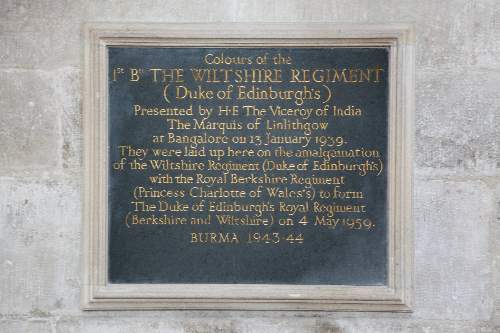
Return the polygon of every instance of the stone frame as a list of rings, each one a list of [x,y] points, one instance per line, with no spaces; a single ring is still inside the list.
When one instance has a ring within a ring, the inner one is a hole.
[[[83,116],[84,148],[82,254],[82,285],[81,302],[83,310],[151,310],[155,309],[244,310],[354,311],[382,311],[411,312],[413,281],[412,171],[414,87],[414,38],[412,26],[404,24],[378,25],[305,23],[255,23],[171,24],[88,23],[84,27],[84,69]],[[110,284],[107,279],[107,154],[107,46],[138,46],[161,47],[177,46],[242,47],[385,47],[390,50],[389,61],[388,230],[388,286],[310,285],[222,284]]]

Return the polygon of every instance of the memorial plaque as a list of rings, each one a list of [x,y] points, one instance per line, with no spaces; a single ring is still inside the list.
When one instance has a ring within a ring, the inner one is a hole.
[[[387,165],[388,49],[380,48],[113,48],[109,48],[109,191],[110,255],[109,278],[113,282],[206,283],[275,283],[372,285],[385,284],[387,277]]]
[[[183,33],[166,32],[164,39],[124,38],[120,29],[113,37],[95,35],[94,65],[100,68],[93,81],[91,130],[87,129],[87,146],[86,163],[95,187],[87,212],[91,221],[93,215],[98,222],[89,221],[90,245],[98,254],[89,257],[90,281],[85,299],[94,308],[123,299],[117,308],[205,308],[199,302],[219,308],[261,308],[275,302],[278,309],[365,309],[355,303],[382,304],[378,309],[407,311],[409,247],[408,209],[411,177],[408,161],[408,118],[403,95],[408,91],[396,59],[405,59],[396,44],[401,36],[346,43],[347,39],[289,39],[280,41],[261,36],[259,42],[246,37],[200,41],[200,32],[186,32],[189,38],[175,39]]]

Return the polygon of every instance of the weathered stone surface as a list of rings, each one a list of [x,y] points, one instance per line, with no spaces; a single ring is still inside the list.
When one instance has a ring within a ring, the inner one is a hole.
[[[3,80],[0,86],[0,109],[2,113],[0,120],[0,140],[2,147],[0,154],[0,175],[26,175],[31,172],[34,177],[39,177],[45,173],[55,172],[63,163],[75,165],[76,154],[77,140],[68,133],[68,126],[75,130],[75,125],[69,126],[69,122],[79,124],[74,118],[80,118],[77,89],[78,77],[72,69],[64,68],[56,71],[26,70],[13,69],[0,71]],[[61,132],[65,133],[64,143],[61,137]]]
[[[80,65],[81,23],[85,16],[85,5],[78,1],[24,1],[8,0],[2,2],[0,10],[0,41],[2,45],[2,51],[0,55],[0,67],[29,69],[36,68],[52,69],[67,66],[76,66]]]
[[[477,1],[473,2],[473,17],[474,23],[472,33],[473,31],[473,64],[482,68],[491,68],[500,69],[500,60],[498,56],[500,52],[500,40],[498,37],[500,34],[500,8],[496,0],[487,0],[483,1]]]
[[[49,321],[35,320],[21,320],[0,320],[0,332],[5,333],[53,333],[51,325]]]
[[[485,323],[478,323],[462,321],[462,322],[425,321],[399,320],[383,318],[385,319],[360,319],[338,320],[339,325],[347,327],[343,332],[348,333],[495,333],[494,329]]]
[[[283,1],[240,1],[236,2],[227,0],[211,1],[112,1],[89,1],[84,3],[79,1],[17,1],[9,0],[2,4],[3,8],[0,12],[0,40],[6,49],[0,56],[0,66],[8,67],[41,68],[63,66],[78,66],[80,62],[81,24],[86,21],[205,22],[237,21],[252,24],[263,21],[272,22],[356,22],[373,23],[396,22],[414,22],[418,30],[417,41],[420,46],[417,50],[417,63],[421,66],[431,67],[437,65],[450,67],[464,64],[464,59],[469,59],[472,52],[472,18],[473,4],[466,0],[460,0],[443,2],[427,1],[398,1],[390,0],[375,2],[368,0],[349,1],[345,0],[315,2],[314,7],[301,0]],[[492,22],[477,33],[488,42],[494,39],[494,16],[489,13]],[[481,10],[487,10],[488,6],[477,4],[477,16],[481,15]]]
[[[104,329],[108,332],[122,332],[125,330],[133,330],[136,332],[150,332],[154,333],[158,332],[187,333],[259,333],[263,332],[276,333],[348,333],[332,322],[327,320],[288,317],[290,318],[263,318],[256,315],[251,318],[245,318],[245,316],[234,312],[233,319],[208,318],[198,319],[180,318],[170,318],[167,320],[162,320],[161,316],[155,316],[147,318],[136,316],[137,318],[131,319],[130,317],[121,319],[113,318],[107,318],[85,319],[76,321],[71,319],[63,319],[56,323],[56,331],[68,333],[79,332],[85,333],[96,332]]]
[[[489,319],[493,310],[494,296],[491,292],[492,284],[491,278],[492,266],[489,255],[490,248],[489,237],[490,224],[495,221],[496,206],[494,189],[479,181],[440,181],[417,181],[415,185],[415,206],[414,210],[415,230],[415,317],[428,319],[485,320]]]
[[[463,70],[459,72],[449,71],[417,71],[415,122],[416,126],[415,147],[415,162],[418,173],[426,175],[465,175],[469,174],[480,175],[495,175],[497,171],[497,164],[499,143],[496,139],[498,127],[496,122],[499,112],[500,96],[497,92],[500,79],[500,72]]]
[[[490,241],[492,244],[491,253],[492,251],[492,260],[496,268],[494,277],[497,278],[493,281],[496,282],[494,292],[496,296],[495,301],[495,312],[493,315],[493,319],[499,330],[500,331],[500,270],[500,182],[496,182],[496,197],[497,213],[496,218],[492,226],[490,236]]]
[[[66,68],[64,74],[59,79],[53,83],[54,89],[57,93],[61,108],[61,134],[62,140],[61,145],[61,167],[70,177],[69,181],[79,183],[82,163],[81,159],[82,151],[81,143],[82,135],[82,117],[80,105],[80,92],[81,92],[79,71],[72,68]]]
[[[263,318],[257,315],[251,318],[242,318],[237,314],[233,314],[232,320],[210,318],[199,320],[180,319],[170,318],[166,319],[159,316],[147,317],[135,315],[121,318],[86,318],[82,319],[64,318],[57,321],[55,325],[57,333],[89,333],[104,331],[113,333],[130,331],[158,333],[162,332],[177,333],[314,333],[495,333],[494,328],[483,322],[473,322],[463,321],[457,322],[435,321],[420,321],[391,318],[360,318],[355,315],[339,319],[283,317],[279,318],[275,315],[270,318]]]
[[[53,182],[21,182],[11,179],[0,179],[0,220],[2,224],[0,236],[0,263],[1,267],[0,282],[0,313],[5,315],[14,314],[28,314],[34,317],[46,317],[54,313],[77,312],[79,307],[80,267],[79,263],[80,251],[80,206],[78,189]]]

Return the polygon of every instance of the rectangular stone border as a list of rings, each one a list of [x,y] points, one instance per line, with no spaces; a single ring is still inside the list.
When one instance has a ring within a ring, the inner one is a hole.
[[[161,24],[137,24],[89,23],[84,26],[85,43],[84,60],[83,124],[84,140],[83,249],[82,310],[174,309],[235,310],[368,311],[411,312],[413,281],[412,170],[414,87],[414,38],[412,26],[404,24],[384,25],[265,23]],[[389,77],[388,238],[388,286],[310,285],[223,284],[111,284],[107,278],[108,265],[107,180],[107,139],[108,71],[107,46],[152,47],[383,47],[390,49]]]

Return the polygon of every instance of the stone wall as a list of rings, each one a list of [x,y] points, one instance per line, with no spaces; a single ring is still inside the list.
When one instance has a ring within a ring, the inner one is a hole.
[[[356,332],[494,332],[500,316],[495,315],[500,283],[497,264],[500,257],[499,236],[500,159],[500,2],[493,0],[433,0],[239,1],[171,1],[117,0],[111,1],[1,0],[0,8],[0,332],[182,332],[186,333],[283,332],[345,333]],[[415,24],[417,40],[416,74],[414,223],[415,227],[415,306],[412,314],[361,313],[204,312],[200,311],[82,312],[79,307],[80,274],[82,162],[81,123],[82,23],[87,21],[194,22],[300,22],[349,22],[370,23],[411,22]]]

